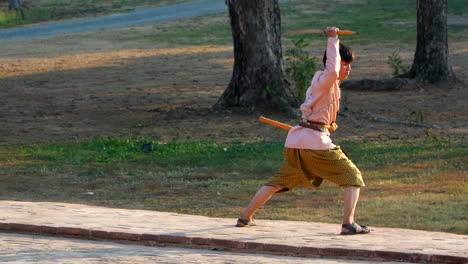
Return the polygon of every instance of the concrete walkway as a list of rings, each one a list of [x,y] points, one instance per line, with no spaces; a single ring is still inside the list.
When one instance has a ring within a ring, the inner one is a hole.
[[[354,260],[345,259],[319,258],[275,255],[269,254],[253,254],[211,249],[203,249],[175,247],[156,247],[137,245],[125,242],[89,240],[27,234],[5,233],[0,233],[0,263],[17,264],[100,264],[106,263],[121,264],[153,263],[162,264],[207,264],[242,264],[246,263],[265,264],[277,263],[282,264],[396,264],[410,264],[401,262]]]
[[[258,227],[234,228],[235,219],[217,218],[141,210],[116,209],[75,204],[36,202],[0,201],[0,230],[11,232],[25,232],[100,239],[132,241],[149,245],[161,245],[201,247],[228,249],[235,252],[283,254],[301,256],[340,257],[350,259],[364,259],[415,262],[456,263],[468,263],[468,236],[447,233],[388,228],[376,228],[370,235],[342,236],[338,234],[340,226],[333,224],[287,221],[257,220]]]

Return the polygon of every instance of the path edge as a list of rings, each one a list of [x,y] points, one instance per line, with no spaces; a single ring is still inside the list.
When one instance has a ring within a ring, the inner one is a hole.
[[[301,257],[321,257],[350,259],[373,260],[399,261],[415,263],[433,263],[464,264],[468,264],[468,258],[459,256],[398,252],[392,251],[337,248],[329,247],[323,248],[307,246],[294,246],[279,244],[251,242],[246,242],[234,240],[211,238],[180,236],[176,235],[117,232],[71,227],[60,227],[50,226],[0,222],[0,231],[12,233],[24,233],[40,235],[49,235],[92,240],[106,240],[132,242],[143,244],[147,246],[178,246],[189,247],[208,248],[212,250],[225,250],[246,253],[257,253],[294,256]]]

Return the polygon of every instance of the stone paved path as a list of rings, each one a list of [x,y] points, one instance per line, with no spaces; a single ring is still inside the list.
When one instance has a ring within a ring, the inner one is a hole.
[[[19,264],[29,264],[33,263],[40,264],[60,263],[89,264],[99,263],[128,264],[143,263],[174,264],[189,263],[194,264],[209,263],[213,264],[220,263],[244,263],[267,264],[275,263],[288,264],[370,264],[406,264],[399,262],[382,262],[359,260],[331,259],[317,258],[305,258],[257,254],[250,254],[222,251],[166,247],[151,247],[111,242],[82,240],[76,239],[32,235],[5,233],[0,233],[0,263]]]
[[[284,253],[302,256],[313,256],[380,259],[391,261],[457,263],[468,263],[468,236],[447,233],[388,228],[376,228],[370,235],[350,236],[342,236],[338,234],[340,227],[334,224],[288,221],[257,220],[258,227],[234,228],[235,219],[206,217],[154,211],[119,209],[63,203],[0,201],[0,230],[16,231],[49,234],[70,235],[91,238],[122,240],[158,244],[227,248],[231,250],[242,252]]]

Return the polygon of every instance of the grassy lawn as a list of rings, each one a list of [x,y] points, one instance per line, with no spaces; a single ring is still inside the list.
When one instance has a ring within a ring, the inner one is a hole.
[[[311,1],[303,0],[281,4],[282,32],[295,29],[320,29],[330,25],[335,25],[340,28],[356,31],[360,34],[346,36],[346,44],[371,44],[379,42],[416,43],[416,1],[398,0],[347,1],[327,0]],[[170,31],[164,23],[160,23],[154,27],[154,32],[149,33],[136,30],[130,32],[135,38],[144,37],[159,43],[175,43],[183,45],[232,44],[229,17],[227,13],[179,20],[171,23]],[[316,34],[307,35],[298,35],[284,36],[285,44],[290,44],[288,39],[296,39],[304,37],[312,44],[323,42],[323,36]],[[449,13],[459,15],[467,9],[462,0],[449,0]],[[449,26],[449,36],[453,39],[463,39],[463,26]]]
[[[0,145],[0,181],[0,199],[72,202],[126,208],[137,208],[235,218],[258,188],[278,169],[282,161],[282,142],[236,142],[226,143],[181,141],[159,142],[147,139],[113,138],[99,138],[86,141],[32,145]],[[467,234],[466,218],[468,189],[466,183],[467,161],[467,138],[449,138],[427,137],[423,139],[410,138],[385,142],[375,141],[346,141],[340,142],[363,172],[367,186],[362,192],[362,197],[358,207],[358,221],[376,226],[399,227],[444,231]],[[301,188],[291,192],[277,195],[257,213],[258,218],[330,222],[340,223],[342,211],[342,189],[325,182],[322,187],[315,189]]]
[[[134,11],[138,8],[147,7],[154,7],[177,4],[193,1],[195,0],[98,0],[37,0],[32,5],[27,7],[24,11],[25,19],[21,18],[20,14],[13,11],[8,11],[7,7],[0,11],[0,28],[12,27],[14,26],[49,21],[74,18],[111,14],[114,13],[129,12]]]
[[[349,1],[327,0],[310,1],[302,0],[281,4],[282,27],[283,32],[293,29],[306,29],[310,28],[319,29],[329,25],[335,25],[343,29],[358,31],[360,35],[346,36],[347,44],[361,44],[379,42],[415,43],[416,37],[416,0],[373,0],[367,1],[359,0]],[[0,28],[55,20],[133,11],[137,8],[161,6],[193,1],[189,0],[106,0],[99,1],[91,0],[78,1],[74,0],[37,0],[31,8],[25,10],[26,18],[22,21],[19,15],[14,12],[9,12],[5,9],[0,11]],[[160,43],[186,45],[224,44],[228,45],[232,44],[229,18],[227,12],[218,14],[185,19],[181,19],[169,26],[164,23],[158,23],[150,33],[146,30],[130,29],[126,38],[143,38]],[[463,0],[448,0],[448,14],[457,15],[467,14],[468,9]],[[460,39],[464,37],[463,32],[464,26],[449,26],[449,34],[452,39]],[[297,38],[306,37],[311,43],[322,41],[322,36],[310,34],[306,36],[302,35],[288,36],[288,38]]]

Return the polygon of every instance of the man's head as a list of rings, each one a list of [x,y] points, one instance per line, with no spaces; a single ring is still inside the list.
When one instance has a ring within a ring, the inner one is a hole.
[[[339,44],[339,51],[341,59],[341,64],[339,76],[339,79],[343,80],[347,78],[348,77],[351,70],[351,63],[353,62],[354,58],[354,54],[352,50],[348,47],[342,44]],[[323,58],[323,62],[324,66],[326,65],[327,55],[325,50],[325,52]]]

